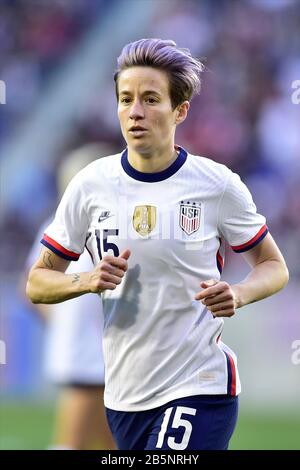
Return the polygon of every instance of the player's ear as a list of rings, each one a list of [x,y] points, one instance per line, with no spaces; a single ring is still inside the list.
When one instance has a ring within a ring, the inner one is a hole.
[[[177,125],[184,121],[186,119],[190,105],[189,101],[184,101],[184,102],[177,106],[176,110],[175,119],[175,124]]]

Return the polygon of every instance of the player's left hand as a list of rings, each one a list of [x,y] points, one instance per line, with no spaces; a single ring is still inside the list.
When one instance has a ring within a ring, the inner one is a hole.
[[[210,279],[206,281],[200,283],[200,285],[203,289],[202,291],[196,294],[195,299],[201,301],[207,308],[211,312],[214,317],[230,317],[234,315],[237,307],[237,302],[236,295],[233,289],[227,282]]]

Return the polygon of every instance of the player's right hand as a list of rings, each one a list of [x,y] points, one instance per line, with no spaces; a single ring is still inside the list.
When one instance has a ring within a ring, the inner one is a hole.
[[[128,264],[127,260],[129,259],[131,253],[129,249],[126,249],[117,257],[107,255],[98,264],[90,274],[89,284],[90,288],[90,292],[95,293],[100,293],[106,290],[113,290],[121,283],[124,276],[128,268]]]

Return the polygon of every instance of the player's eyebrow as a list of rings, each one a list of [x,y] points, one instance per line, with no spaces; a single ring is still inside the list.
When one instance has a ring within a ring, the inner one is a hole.
[[[149,95],[149,94],[153,94],[159,96],[161,96],[161,93],[155,90],[154,90],[148,89],[150,90],[145,90],[142,94],[142,96]],[[118,94],[123,95],[131,95],[132,93],[130,91],[126,90],[123,90]]]

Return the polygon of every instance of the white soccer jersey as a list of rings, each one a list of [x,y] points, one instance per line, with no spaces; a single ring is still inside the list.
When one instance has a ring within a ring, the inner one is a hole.
[[[61,256],[73,260],[78,259],[86,244],[96,264],[107,254],[117,255],[127,248],[131,250],[128,270],[121,284],[113,291],[106,291],[103,295],[104,321],[105,405],[113,410],[136,411],[154,408],[180,397],[202,394],[239,394],[240,387],[235,354],[220,340],[223,324],[222,318],[214,318],[202,303],[194,300],[194,296],[200,289],[200,282],[212,278],[219,279],[224,261],[224,237],[236,252],[250,249],[267,234],[265,218],[257,213],[249,191],[237,175],[224,166],[208,159],[188,154],[181,147],[178,157],[170,167],[160,173],[140,173],[129,164],[126,152],[97,160],[78,173],[67,189],[58,208],[54,221],[47,229],[42,243]]]

